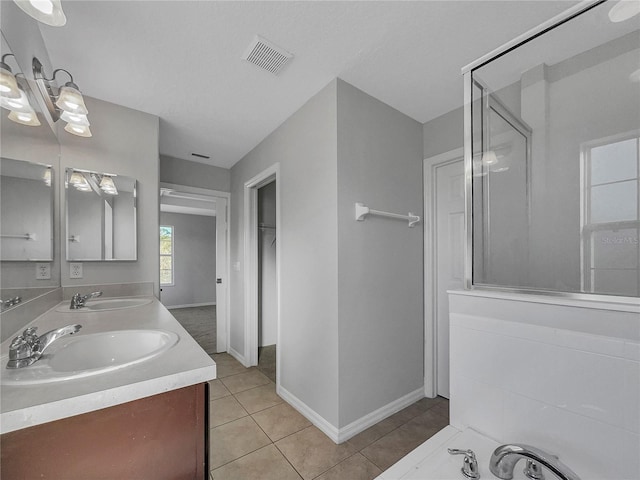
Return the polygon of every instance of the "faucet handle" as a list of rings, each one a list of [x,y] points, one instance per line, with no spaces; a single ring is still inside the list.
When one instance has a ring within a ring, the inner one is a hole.
[[[29,358],[31,356],[32,350],[31,344],[27,341],[25,339],[22,335],[17,335],[12,341],[10,345],[9,352],[9,360],[20,360]]]
[[[477,461],[475,454],[472,450],[468,449],[469,450],[454,449],[448,448],[448,453],[452,455],[464,455],[463,463],[463,467],[461,469],[462,474],[467,478],[479,480],[480,476]]]
[[[545,480],[545,476],[542,469],[542,466],[533,460],[527,459],[525,468],[524,468],[523,472],[526,477],[532,480]],[[555,455],[548,455],[556,460],[560,458]]]

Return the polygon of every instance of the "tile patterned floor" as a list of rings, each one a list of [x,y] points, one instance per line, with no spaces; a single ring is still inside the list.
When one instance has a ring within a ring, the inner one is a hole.
[[[210,382],[210,464],[212,480],[301,480],[371,480],[448,424],[448,400],[441,398],[421,400],[382,421],[340,445],[334,443],[275,393],[275,347],[266,347],[259,352],[260,367],[246,369],[227,353],[211,355],[218,365],[218,379]],[[273,370],[273,380],[269,374]]]

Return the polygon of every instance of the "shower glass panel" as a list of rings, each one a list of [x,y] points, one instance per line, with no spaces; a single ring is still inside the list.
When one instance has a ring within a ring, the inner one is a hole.
[[[621,20],[612,10],[619,2],[594,2],[577,15],[569,17],[474,65],[466,74],[467,101],[466,114],[468,199],[471,252],[468,256],[467,286],[553,292],[590,293],[640,297],[640,13]]]

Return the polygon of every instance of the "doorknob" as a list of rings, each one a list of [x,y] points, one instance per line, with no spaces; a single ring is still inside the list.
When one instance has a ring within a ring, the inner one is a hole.
[[[217,284],[222,284],[223,282],[222,283],[222,278],[217,278],[216,281]]]

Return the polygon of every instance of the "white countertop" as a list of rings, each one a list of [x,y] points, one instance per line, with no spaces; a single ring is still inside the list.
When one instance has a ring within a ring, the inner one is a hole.
[[[16,386],[2,385],[0,393],[0,434],[97,410],[184,387],[216,379],[216,365],[209,355],[204,351],[160,302],[151,296],[151,303],[131,308],[98,312],[86,311],[62,312],[56,311],[59,307],[68,305],[68,301],[63,302],[34,320],[28,326],[37,326],[39,335],[56,328],[71,324],[82,324],[82,329],[75,336],[114,330],[154,329],[174,332],[180,337],[177,343],[167,351],[149,360],[113,371],[77,379],[33,385]],[[7,353],[11,339],[7,339],[0,347],[3,354]],[[6,369],[2,364],[0,376],[5,375]]]

